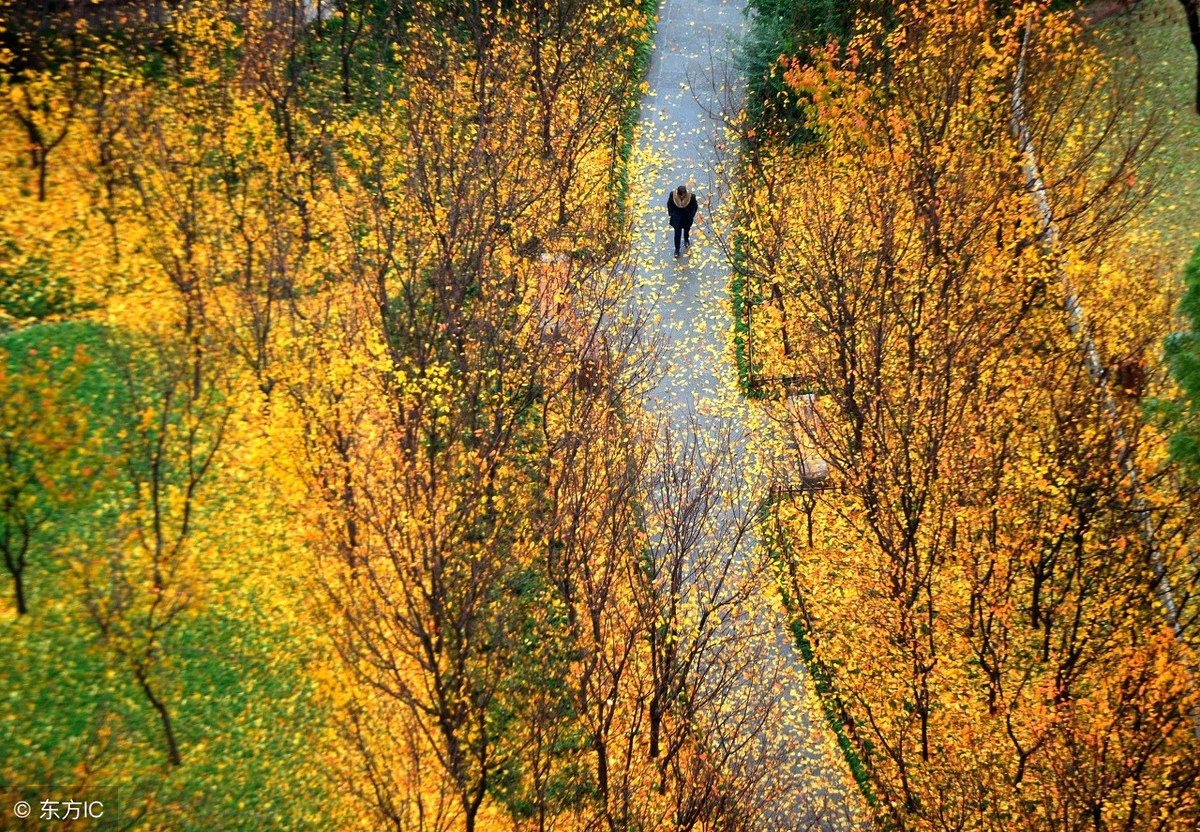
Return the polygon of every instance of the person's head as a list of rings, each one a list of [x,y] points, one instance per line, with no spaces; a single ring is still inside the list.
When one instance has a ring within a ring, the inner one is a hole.
[[[685,198],[688,193],[686,186],[681,184],[677,187],[676,191],[676,195],[681,199]]]

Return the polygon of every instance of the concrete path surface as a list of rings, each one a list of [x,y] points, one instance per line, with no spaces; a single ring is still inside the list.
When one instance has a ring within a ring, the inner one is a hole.
[[[736,495],[716,522],[716,537],[736,538],[738,526],[766,491],[765,458],[779,458],[775,431],[758,408],[749,408],[738,392],[729,339],[728,266],[713,238],[713,223],[724,229],[718,172],[714,168],[716,142],[723,138],[716,112],[729,94],[735,44],[747,27],[741,0],[662,0],[635,151],[632,200],[639,305],[655,322],[651,333],[664,340],[666,374],[647,406],[682,443],[692,430],[704,454],[722,454],[731,493]],[[862,801],[814,697],[806,688],[806,672],[792,643],[768,562],[752,531],[734,550],[740,580],[754,583],[756,600],[751,611],[724,622],[740,646],[743,686],[733,698],[749,708],[766,709],[762,719],[745,722],[744,736],[715,735],[711,742],[739,745],[734,757],[767,807],[758,826],[769,832],[804,829],[841,830],[867,828]],[[671,189],[683,183],[699,195],[701,222],[692,232],[692,248],[675,260],[665,204]]]

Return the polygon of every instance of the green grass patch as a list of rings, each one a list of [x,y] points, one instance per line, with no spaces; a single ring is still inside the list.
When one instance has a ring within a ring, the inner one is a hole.
[[[269,585],[283,597],[298,591],[281,584],[288,576],[271,576],[270,582],[245,580],[263,567],[261,553],[222,543],[222,528],[236,515],[241,523],[257,523],[232,496],[213,491],[197,524],[208,548],[188,578],[199,594],[164,637],[158,691],[170,707],[184,762],[181,768],[168,767],[160,723],[126,665],[106,644],[88,612],[80,566],[105,558],[124,543],[117,525],[130,500],[129,486],[116,477],[97,484],[86,502],[61,509],[36,541],[25,572],[31,612],[19,618],[8,599],[0,608],[0,643],[6,645],[0,675],[0,795],[36,803],[45,798],[119,797],[123,821],[150,801],[157,821],[181,830],[317,829],[337,826],[323,811],[332,804],[332,783],[317,757],[331,717],[317,697],[305,663],[315,649],[278,614],[278,600],[250,587]],[[129,346],[109,328],[86,320],[34,325],[0,337],[14,369],[40,359],[64,370],[79,349],[89,358],[79,383],[68,389],[75,405],[86,414],[100,454],[120,454],[118,432],[129,391],[121,367],[148,368],[149,364],[127,363]]]
[[[1136,80],[1135,117],[1138,121],[1155,120],[1166,133],[1151,160],[1150,171],[1158,183],[1159,193],[1147,208],[1144,220],[1159,235],[1168,266],[1178,274],[1200,239],[1200,124],[1200,117],[1194,110],[1196,56],[1189,39],[1185,17],[1178,0],[1146,0],[1130,13],[1114,16],[1099,26],[1100,44],[1118,72],[1125,74],[1131,66]]]

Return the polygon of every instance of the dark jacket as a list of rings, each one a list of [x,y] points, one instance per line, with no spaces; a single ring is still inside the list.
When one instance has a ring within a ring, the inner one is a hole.
[[[698,209],[698,203],[694,193],[688,192],[685,203],[681,205],[677,200],[677,192],[672,190],[668,196],[667,205],[671,228],[691,228]]]

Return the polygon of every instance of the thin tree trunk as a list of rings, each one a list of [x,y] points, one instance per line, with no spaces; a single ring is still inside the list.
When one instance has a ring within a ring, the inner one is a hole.
[[[776,302],[780,311],[782,347],[785,358],[789,358],[793,355],[788,334],[788,327],[786,306],[781,286],[778,282],[772,282],[771,287],[773,298]]]
[[[9,570],[13,578],[14,586],[14,594],[16,602],[18,616],[27,615],[28,611],[25,591],[23,581],[23,568],[16,568],[9,560]],[[6,560],[8,560],[7,552],[6,554]]]
[[[15,598],[16,598],[18,616],[25,615],[28,613],[28,609],[23,581],[23,570],[17,570],[13,572]]]
[[[649,745],[649,756],[656,759],[660,753],[660,731],[661,721],[660,698],[658,693],[656,692],[651,701],[649,711],[649,722],[650,726]]]
[[[29,543],[27,533],[22,538],[22,542],[19,549],[12,539],[12,529],[6,524],[4,528],[4,534],[0,546],[3,550],[5,564],[13,579],[14,585],[14,594],[16,602],[18,616],[27,614],[28,610],[23,579],[23,575]]]
[[[155,695],[144,672],[140,669],[135,669],[135,676],[144,694],[159,716],[162,724],[167,745],[168,758],[171,765],[177,767],[182,766],[182,761],[169,713],[165,703]]]
[[[1191,43],[1196,53],[1196,62],[1195,97],[1194,106],[1196,113],[1200,116],[1200,2],[1196,0],[1180,0],[1186,14]]]
[[[594,740],[597,757],[597,782],[598,790],[605,800],[607,806],[607,802],[609,787],[608,762],[607,747],[602,735],[598,731]]]
[[[40,162],[38,169],[38,202],[45,202],[46,198],[47,164],[45,151],[42,151]]]

